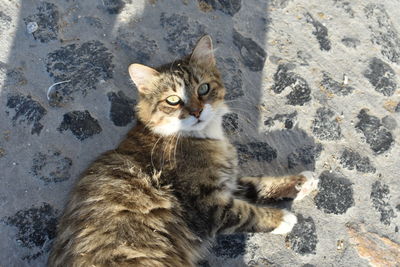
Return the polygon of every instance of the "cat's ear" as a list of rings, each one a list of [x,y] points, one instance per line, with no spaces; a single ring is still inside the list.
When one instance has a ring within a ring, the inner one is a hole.
[[[197,42],[196,46],[193,51],[190,58],[190,63],[199,64],[199,65],[208,66],[214,66],[215,64],[214,52],[211,38],[209,35],[205,35]]]
[[[149,93],[150,89],[149,86],[148,88],[149,83],[160,73],[155,70],[151,68],[144,65],[138,64],[131,64],[128,69],[131,78],[135,84],[139,91],[139,92],[144,94]]]

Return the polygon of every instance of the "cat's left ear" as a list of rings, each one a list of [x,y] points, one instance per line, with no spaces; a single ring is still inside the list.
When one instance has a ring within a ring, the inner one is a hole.
[[[150,92],[149,83],[160,73],[155,70],[151,68],[144,65],[138,64],[131,64],[128,69],[131,78],[135,84],[140,93],[141,93],[145,94]]]
[[[190,63],[192,63],[204,66],[213,66],[216,64],[214,56],[214,52],[211,38],[209,35],[205,35],[197,42],[196,46],[193,51],[190,58]]]

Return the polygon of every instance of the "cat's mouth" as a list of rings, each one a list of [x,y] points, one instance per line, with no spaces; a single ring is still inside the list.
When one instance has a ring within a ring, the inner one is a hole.
[[[192,126],[193,130],[200,130],[204,128],[206,124],[206,120],[202,119],[197,119],[197,120]]]

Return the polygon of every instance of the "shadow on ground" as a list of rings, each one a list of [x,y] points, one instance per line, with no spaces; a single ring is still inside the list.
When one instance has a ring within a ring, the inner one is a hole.
[[[266,42],[269,22],[267,1],[218,1],[210,0],[188,1],[132,1],[128,0],[74,1],[31,0],[14,3],[0,11],[1,31],[9,34],[5,41],[10,45],[6,55],[2,54],[0,68],[2,76],[0,94],[3,109],[1,113],[0,169],[4,170],[0,178],[4,186],[0,190],[0,197],[4,203],[1,210],[1,239],[0,248],[3,252],[0,258],[1,264],[7,266],[43,266],[54,234],[56,221],[64,205],[67,194],[80,172],[101,153],[116,146],[126,132],[135,124],[135,115],[132,108],[136,102],[136,93],[127,75],[127,69],[130,63],[136,62],[156,66],[173,60],[190,52],[198,38],[207,33],[211,35],[217,48],[217,59],[228,89],[227,100],[233,111],[226,117],[224,125],[229,136],[238,149],[243,174],[257,174],[280,175],[299,172],[305,169],[314,170],[315,159],[322,150],[307,134],[295,126],[291,114],[263,119],[260,113],[263,96],[262,86],[264,65],[267,57]],[[248,264],[242,257],[246,248],[246,235],[234,235],[217,237],[210,262],[203,260],[200,265],[206,266],[218,264],[218,257],[222,260],[232,259],[237,266]],[[284,123],[285,129],[270,132],[260,131],[261,124],[270,126],[277,123]],[[310,99],[294,93],[291,97],[292,105],[302,105]],[[276,76],[276,90],[286,78],[280,76],[286,69]]]

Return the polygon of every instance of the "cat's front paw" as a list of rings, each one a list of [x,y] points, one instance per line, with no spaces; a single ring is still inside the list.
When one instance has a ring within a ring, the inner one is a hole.
[[[278,227],[274,229],[271,233],[273,234],[277,234],[281,235],[289,233],[297,222],[297,217],[292,213],[286,210],[282,210],[283,214],[282,222],[278,225]]]
[[[306,196],[310,194],[310,193],[318,188],[318,184],[319,180],[316,178],[316,174],[313,172],[309,171],[305,171],[299,174],[301,175],[298,176],[302,176],[307,179],[306,180],[305,182],[296,186],[296,188],[298,191],[296,198],[295,197],[294,201],[298,201],[302,199]]]

